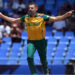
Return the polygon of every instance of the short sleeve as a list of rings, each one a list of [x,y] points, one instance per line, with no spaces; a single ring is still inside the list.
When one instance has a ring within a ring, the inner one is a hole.
[[[25,16],[21,16],[23,17],[20,17],[20,20],[23,22],[25,22],[24,18],[25,20]]]
[[[45,21],[49,21],[50,16],[48,15],[43,15],[43,17]]]

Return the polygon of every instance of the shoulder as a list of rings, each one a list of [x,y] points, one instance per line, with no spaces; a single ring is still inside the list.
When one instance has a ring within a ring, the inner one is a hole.
[[[38,13],[38,16],[43,17],[45,21],[49,21],[49,18],[52,17],[48,15],[43,13]]]
[[[30,16],[27,14],[23,16],[28,17]]]
[[[43,16],[45,14],[43,13],[37,13],[37,16]]]
[[[29,15],[27,14],[21,17],[22,18],[29,17]]]
[[[22,22],[26,22],[25,21],[24,19],[27,17],[29,17],[29,15],[27,14],[23,16],[18,19],[21,20]]]
[[[38,16],[45,18],[45,17],[47,18],[51,17],[49,15],[42,13],[38,13]]]

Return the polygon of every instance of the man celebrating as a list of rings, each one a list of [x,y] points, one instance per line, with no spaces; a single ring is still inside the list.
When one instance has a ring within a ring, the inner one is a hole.
[[[36,75],[37,74],[36,71],[34,63],[34,54],[37,48],[40,58],[43,68],[44,74],[48,74],[48,68],[47,64],[46,53],[47,41],[45,39],[45,27],[46,21],[48,21],[52,22],[60,20],[65,19],[70,16],[71,16],[71,15],[73,11],[70,11],[61,16],[54,17],[43,14],[37,13],[38,7],[36,3],[32,2],[33,3],[29,3],[28,8],[29,6],[29,14],[22,16],[24,17],[18,18],[17,19],[11,18],[6,16],[1,13],[0,14],[0,18],[2,18],[12,23],[18,23],[25,22],[27,26],[28,38],[27,53],[27,58],[29,67],[32,75]]]

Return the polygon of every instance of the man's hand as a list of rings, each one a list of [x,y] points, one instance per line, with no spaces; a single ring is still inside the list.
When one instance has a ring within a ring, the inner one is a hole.
[[[65,14],[66,17],[70,17],[72,14],[74,10],[70,11]]]

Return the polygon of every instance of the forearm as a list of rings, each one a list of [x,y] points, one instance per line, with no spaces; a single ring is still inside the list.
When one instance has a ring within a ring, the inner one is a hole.
[[[12,23],[13,22],[14,23],[16,19],[15,18],[11,18],[6,16],[2,14],[1,17],[3,19],[7,21]]]
[[[64,15],[53,17],[52,15],[49,20],[51,22],[52,20],[52,22],[61,20],[66,19],[66,18],[71,16],[73,11],[70,11],[66,13]]]
[[[67,15],[65,13],[64,15],[55,17],[55,21],[57,21],[62,20],[67,18]]]
[[[65,14],[61,16],[52,17],[54,16],[50,17],[49,21],[52,22],[59,21],[67,18],[66,14]]]

